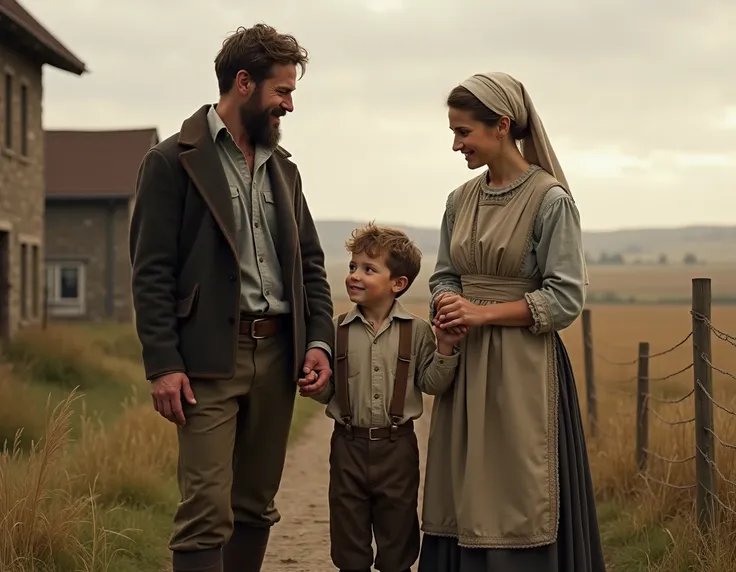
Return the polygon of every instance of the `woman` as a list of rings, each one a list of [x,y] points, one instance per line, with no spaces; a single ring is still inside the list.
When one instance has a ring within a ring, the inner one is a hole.
[[[453,90],[448,99],[450,127],[454,133],[454,150],[463,153],[470,169],[488,168],[450,194],[446,207],[437,264],[431,282],[433,323],[440,328],[470,327],[463,344],[455,389],[435,399],[429,438],[422,525],[424,533],[419,572],[605,572],[576,387],[567,353],[557,331],[569,326],[582,311],[587,280],[579,216],[564,175],[527,92],[517,80],[504,73],[475,74]]]

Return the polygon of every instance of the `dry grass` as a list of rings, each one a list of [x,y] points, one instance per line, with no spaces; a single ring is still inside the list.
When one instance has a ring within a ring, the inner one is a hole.
[[[723,299],[736,300],[736,267],[732,264],[720,264],[688,265],[671,264],[669,265],[631,265],[617,266],[593,265],[589,266],[590,282],[589,297],[593,300],[601,300],[610,297],[622,302],[633,298],[637,301],[677,301],[689,303],[691,291],[691,279],[706,276],[712,279],[714,300]]]
[[[46,393],[35,385],[21,381],[7,364],[0,363],[0,447],[8,445],[12,447],[14,442],[17,447],[27,448],[33,440],[39,440],[43,434],[44,428],[44,421],[42,417],[37,415],[29,416],[28,412],[37,409],[39,404],[43,404],[46,398]],[[20,427],[24,428],[22,434],[17,436],[17,431]]]
[[[662,352],[682,341],[693,326],[688,306],[592,306],[594,338],[596,384],[599,406],[599,428],[597,438],[588,440],[593,474],[599,497],[636,507],[631,516],[634,528],[639,534],[655,527],[667,527],[670,543],[660,562],[649,569],[659,571],[686,570],[689,565],[702,572],[732,570],[736,555],[736,450],[716,443],[717,495],[725,507],[719,505],[718,516],[719,524],[707,539],[698,535],[695,523],[695,426],[690,420],[694,418],[694,397],[689,394],[695,386],[692,369],[670,376],[693,363],[693,343],[689,340],[671,352],[650,359],[649,447],[648,467],[645,474],[638,474],[635,461],[636,408],[635,391],[636,364],[622,365],[636,360],[639,341],[649,342],[651,355]],[[728,375],[713,371],[714,399],[728,410],[736,412],[736,380]],[[579,381],[581,400],[585,402],[581,333],[579,321],[564,334]],[[726,372],[736,372],[736,347],[713,336],[712,363]],[[714,407],[714,431],[725,443],[736,444],[736,419],[733,414]],[[714,306],[713,324],[723,330],[736,330],[736,306]]]
[[[0,437],[10,440],[0,464],[0,570],[13,572],[157,570],[167,557],[165,547],[175,495],[175,431],[150,408],[140,370],[137,343],[128,329],[110,326],[87,328],[55,326],[47,332],[27,332],[8,350],[13,364],[0,364]],[[687,306],[612,306],[592,306],[599,410],[598,437],[588,439],[591,466],[599,501],[601,526],[612,570],[629,572],[730,571],[736,558],[736,520],[728,509],[719,511],[720,523],[709,537],[699,536],[694,520],[694,491],[689,488],[695,483],[694,461],[670,464],[658,458],[686,459],[695,453],[692,424],[671,426],[650,414],[650,448],[657,456],[650,456],[646,479],[637,471],[635,461],[635,362],[638,341],[648,341],[654,354],[680,342],[692,327]],[[672,352],[651,360],[650,378],[666,377],[692,363],[692,347],[689,341]],[[677,400],[693,389],[692,370],[650,385],[655,399]],[[562,332],[579,381],[581,406],[586,412],[580,323]],[[736,412],[736,379],[714,372],[714,398],[725,407]],[[660,418],[673,421],[693,418],[693,396],[674,404],[652,403]],[[736,346],[713,339],[713,362],[721,369],[736,373]],[[736,483],[736,450],[716,445],[716,462],[724,477]],[[736,418],[718,409],[714,428],[722,440],[736,445]],[[719,328],[736,334],[736,306],[716,306],[712,319]],[[717,492],[724,505],[736,510],[736,487],[720,478]],[[420,316],[427,316],[427,302],[406,299],[407,307]],[[295,431],[316,408],[296,410]],[[345,299],[335,300],[338,313],[351,306]],[[54,415],[43,408],[50,394]],[[86,395],[68,394],[78,384]],[[20,438],[15,435],[19,426],[25,428]]]
[[[71,477],[61,468],[68,448],[73,414],[72,406],[77,397],[72,393],[50,413],[44,436],[40,442],[34,442],[28,454],[24,455],[16,440],[14,446],[4,448],[0,463],[0,569],[7,572],[52,571],[98,572],[108,570],[120,552],[118,540],[125,540],[124,531],[115,532],[107,529],[92,486],[80,494],[74,492]]]
[[[94,572],[117,568],[128,555],[134,537],[141,533],[120,525],[120,512],[136,504],[155,505],[170,497],[172,442],[165,422],[137,403],[137,395],[131,389],[144,384],[139,365],[98,344],[95,336],[83,328],[54,325],[46,331],[25,330],[6,348],[0,385],[1,431],[6,443],[0,467],[0,504],[3,516],[0,525],[0,570],[11,572]]]
[[[164,421],[152,407],[138,404],[135,399],[128,399],[123,406],[123,413],[113,425],[107,424],[99,414],[90,416],[83,414],[81,435],[75,455],[69,459],[69,472],[78,476],[77,488],[80,493],[87,482],[96,480],[98,493],[102,502],[109,506],[118,503],[140,507],[154,506],[170,496],[170,477],[175,473],[177,460],[176,451],[176,432],[174,426]]]
[[[177,455],[175,427],[153,411],[140,364],[140,348],[131,327],[109,324],[89,326],[52,324],[47,331],[25,330],[6,348],[4,361],[0,357],[0,439],[7,441],[0,463],[0,572],[127,572],[164,569],[170,556],[167,547],[172,517],[178,497],[175,484]],[[291,437],[320,406],[311,400],[298,399]]]

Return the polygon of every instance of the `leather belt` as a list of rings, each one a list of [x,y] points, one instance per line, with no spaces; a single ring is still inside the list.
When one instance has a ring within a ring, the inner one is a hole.
[[[274,336],[283,328],[287,321],[283,315],[271,316],[256,316],[241,314],[239,325],[239,334],[246,335],[254,339],[262,339]]]
[[[413,420],[408,420],[405,424],[376,428],[369,428],[352,426],[348,426],[335,422],[335,430],[351,437],[366,439],[373,441],[395,438],[399,434],[409,433],[414,431],[414,425]]]

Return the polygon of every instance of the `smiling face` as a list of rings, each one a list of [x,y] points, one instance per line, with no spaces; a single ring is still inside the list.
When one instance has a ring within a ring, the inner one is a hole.
[[[353,253],[349,265],[349,272],[345,279],[346,289],[351,302],[369,307],[376,307],[392,300],[407,287],[407,278],[403,276],[392,277],[387,262],[386,255],[382,253],[374,258],[370,256],[363,250],[362,252]]]
[[[470,169],[475,169],[493,163],[505,154],[516,151],[516,141],[526,136],[526,129],[520,129],[510,117],[496,113],[485,105],[465,87],[457,86],[452,90],[447,99],[449,125],[454,135],[453,150],[463,154]]]
[[[449,124],[454,136],[453,143],[453,150],[463,153],[469,169],[476,169],[490,163],[501,154],[505,137],[504,132],[504,119],[508,124],[508,118],[502,118],[494,127],[473,118],[473,112],[450,107],[448,112]]]
[[[252,87],[253,83],[246,72],[240,73],[238,79],[243,85],[243,89],[248,95],[240,107],[240,116],[243,127],[255,144],[271,148],[275,147],[279,143],[281,135],[280,128],[280,120],[286,113],[294,110],[293,99],[292,95],[295,89],[297,76],[296,65],[275,65],[271,75],[257,84],[253,91]]]

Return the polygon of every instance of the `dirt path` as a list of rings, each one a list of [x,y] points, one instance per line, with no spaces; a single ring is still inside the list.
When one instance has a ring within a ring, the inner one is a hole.
[[[327,503],[329,462],[329,440],[333,423],[320,411],[309,422],[298,440],[288,454],[281,488],[276,500],[283,520],[274,527],[262,572],[326,572],[334,569],[329,554],[329,513]],[[425,447],[429,423],[431,401],[426,401],[424,414],[417,424],[417,433],[419,441],[422,482],[424,469]],[[420,484],[420,508],[422,488]]]

